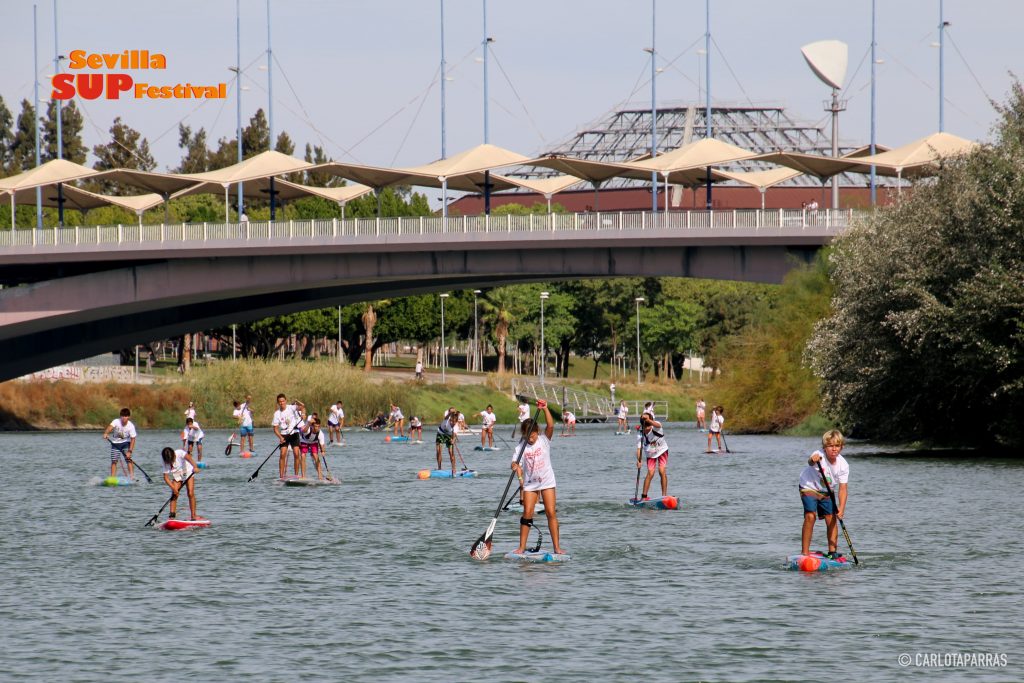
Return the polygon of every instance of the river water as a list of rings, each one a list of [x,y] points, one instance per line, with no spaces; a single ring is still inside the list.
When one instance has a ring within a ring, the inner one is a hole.
[[[253,483],[245,483],[271,444],[267,429],[258,434],[256,459],[223,456],[226,433],[207,433],[207,469],[198,476],[199,513],[214,521],[209,529],[166,533],[142,527],[169,495],[159,478],[159,447],[175,444],[173,432],[143,432],[135,456],[157,483],[111,489],[94,485],[110,466],[99,433],[9,433],[0,435],[3,534],[0,538],[0,679],[62,681],[297,681],[564,681],[971,680],[1024,680],[1020,572],[1024,523],[1017,511],[1024,482],[1024,461],[886,452],[868,443],[850,443],[844,452],[852,466],[846,522],[862,566],[842,572],[801,574],[784,570],[785,555],[798,552],[801,515],[796,479],[816,438],[729,436],[732,455],[704,455],[704,438],[689,424],[668,427],[670,491],[682,500],[678,511],[634,511],[623,506],[634,490],[633,441],[607,426],[585,425],[574,438],[552,439],[563,543],[573,560],[561,565],[517,565],[500,558],[515,545],[519,514],[511,511],[499,518],[493,558],[483,564],[468,558],[468,547],[487,527],[508,477],[509,451],[477,452],[464,440],[461,454],[481,475],[473,480],[417,480],[416,470],[433,466],[433,445],[384,444],[382,434],[348,432],[348,447],[329,449],[329,465],[344,481],[338,487],[290,488],[276,484],[276,454]],[[813,547],[824,548],[824,527],[819,522]]]

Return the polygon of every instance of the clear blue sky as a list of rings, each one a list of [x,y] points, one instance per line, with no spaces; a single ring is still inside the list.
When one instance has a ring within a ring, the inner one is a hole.
[[[291,134],[300,156],[305,143],[322,144],[332,158],[381,165],[419,165],[440,157],[440,91],[435,79],[439,61],[439,0],[272,0],[274,126]],[[650,0],[488,0],[488,33],[495,39],[490,64],[490,142],[527,154],[539,153],[625,101],[650,106],[649,55],[642,50],[651,44]],[[829,94],[804,64],[799,47],[815,40],[836,39],[849,43],[848,110],[841,117],[841,135],[848,143],[869,141],[870,0],[712,0],[712,95],[718,104],[782,104],[797,119],[813,122],[823,119],[822,103]],[[64,55],[75,49],[97,52],[145,49],[167,55],[168,70],[133,73],[157,84],[230,82],[235,58],[235,0],[59,0],[59,50]],[[1002,101],[1010,85],[1009,71],[1024,75],[1024,51],[1019,49],[1019,32],[1024,23],[1024,3],[1019,0],[945,0],[945,19],[951,23],[946,46],[946,130],[973,139],[985,139],[996,117],[986,95]],[[879,0],[878,142],[892,147],[938,130],[938,88],[938,0]],[[226,101],[164,100],[77,101],[87,115],[84,136],[89,147],[106,140],[113,117],[119,116],[149,139],[160,171],[178,163],[177,122],[207,130],[211,140],[235,135],[234,93]],[[448,155],[483,141],[481,38],[483,0],[445,0],[448,83]],[[698,101],[698,49],[703,48],[704,0],[661,0],[657,3],[658,99],[663,104]],[[4,28],[0,93],[16,116],[21,98],[32,99],[32,1],[1,0],[0,23]],[[243,120],[267,103],[265,58],[267,36],[265,0],[242,0]],[[53,0],[38,2],[41,97],[48,97],[54,47]]]

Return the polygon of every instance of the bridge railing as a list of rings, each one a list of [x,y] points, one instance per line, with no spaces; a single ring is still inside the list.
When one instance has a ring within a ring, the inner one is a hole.
[[[742,230],[797,232],[809,229],[839,232],[855,221],[854,210],[779,210],[750,210],[643,212],[614,212],[447,217],[433,216],[383,218],[322,219],[263,222],[55,227],[40,230],[24,229],[0,231],[0,248],[7,247],[102,245],[133,243],[140,244],[212,242],[282,242],[296,239],[339,240],[374,237],[508,233],[639,231],[677,231],[681,232]]]

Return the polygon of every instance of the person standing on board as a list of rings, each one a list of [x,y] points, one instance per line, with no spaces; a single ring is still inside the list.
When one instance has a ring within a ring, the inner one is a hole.
[[[203,444],[203,439],[205,435],[199,423],[194,418],[188,417],[185,421],[185,426],[182,434],[183,448],[187,448],[187,453],[191,456],[194,446],[198,455],[198,462],[202,462]]]
[[[617,428],[617,432],[624,434],[628,434],[629,430],[628,421],[628,415],[629,411],[625,400],[620,400],[620,402],[616,412],[618,423]]]
[[[576,419],[575,414],[568,410],[563,411],[563,420],[566,426],[567,432],[566,436],[575,436]]]
[[[713,436],[716,441],[716,450],[713,452],[720,452],[722,447],[721,436],[721,431],[725,421],[724,414],[724,408],[721,406],[715,406],[712,411],[711,419],[708,430],[706,453],[712,453],[711,446]]]
[[[481,439],[481,447],[485,448],[489,447],[493,449],[494,445],[493,429],[496,422],[496,416],[493,410],[493,406],[489,404],[484,411],[476,414],[482,418]]]
[[[393,403],[392,402],[390,413],[388,419],[393,425],[393,432],[394,436],[405,436],[404,425],[405,419],[400,407]]]
[[[530,416],[530,407],[525,401],[518,404],[518,421],[520,424],[526,421]]]
[[[251,395],[246,395],[245,400],[239,407],[239,446],[244,449],[244,441],[248,436],[249,452],[253,451],[254,447],[253,442],[254,434],[253,415],[251,405]]]
[[[556,481],[551,462],[551,441],[554,431],[554,421],[545,399],[537,400],[537,407],[544,412],[546,423],[545,431],[541,435],[539,424],[531,418],[521,424],[522,448],[522,463],[517,462],[518,448],[513,452],[511,468],[518,476],[522,490],[523,514],[520,520],[520,535],[518,548],[513,552],[520,553],[525,552],[537,500],[542,500],[555,553],[563,554],[560,544],[559,526],[556,514]]]
[[[414,440],[417,442],[422,443],[422,422],[420,418],[414,415],[410,419],[410,429],[409,436],[410,440]]]
[[[705,419],[706,404],[702,398],[698,398],[696,405],[696,419],[698,430],[702,432],[707,430]]]
[[[654,408],[654,402],[652,401],[645,402],[643,410],[641,414],[641,421],[644,415],[648,415],[651,419],[656,419]]]
[[[190,454],[183,450],[166,447],[161,450],[161,456],[163,463],[163,479],[171,489],[172,493],[170,504],[169,519],[176,519],[177,502],[182,483],[185,482],[189,503],[190,512],[192,520],[204,519],[196,514],[195,479],[194,474],[196,465]]]
[[[344,418],[343,402],[339,400],[330,406],[328,416],[328,430],[331,444],[338,443],[342,443],[341,437]]]
[[[456,461],[454,451],[454,445],[457,438],[456,429],[459,413],[456,409],[450,408],[441,422],[438,427],[435,439],[436,451],[437,469],[440,471],[442,462],[442,446],[446,447],[450,458],[452,475],[455,476],[456,470]]]
[[[274,413],[272,424],[274,434],[278,437],[280,446],[279,473],[281,480],[287,477],[287,464],[288,454],[292,453],[294,474],[299,473],[299,437],[298,426],[301,420],[297,408],[302,406],[301,402],[296,402],[296,405],[289,405],[286,395],[282,393],[277,396],[278,409]]]
[[[326,440],[317,415],[312,415],[300,430],[300,441],[299,446],[301,459],[303,463],[302,476],[305,476],[305,458],[307,454],[311,456],[315,466],[318,480],[325,479],[321,466],[321,455],[325,453]]]
[[[808,458],[808,464],[801,472],[798,485],[804,512],[801,539],[801,551],[804,556],[810,554],[810,545],[816,519],[824,519],[826,525],[828,548],[827,558],[836,559],[842,556],[838,553],[838,530],[837,519],[843,519],[848,495],[849,464],[841,454],[845,439],[839,430],[830,430],[822,436],[822,448],[824,452],[816,451]],[[839,509],[834,511],[825,481],[834,493]],[[822,472],[826,478],[822,481]],[[818,466],[819,462],[821,466],[820,472]]]
[[[645,412],[641,417],[641,426],[638,439],[637,460],[637,467],[640,468],[642,463],[642,454],[646,454],[647,472],[643,486],[641,500],[649,500],[648,494],[655,472],[655,468],[659,472],[662,498],[668,495],[668,479],[666,470],[668,457],[668,448],[664,433],[662,424]]]
[[[187,408],[184,412],[184,416],[187,418],[196,418],[196,412],[194,402],[190,401]]]
[[[134,480],[134,465],[132,459],[137,434],[135,426],[130,420],[131,412],[129,408],[121,408],[118,419],[111,422],[104,432],[103,439],[109,441],[111,447],[110,452],[110,476],[114,478],[117,474],[118,457],[123,457],[126,463],[129,478]]]

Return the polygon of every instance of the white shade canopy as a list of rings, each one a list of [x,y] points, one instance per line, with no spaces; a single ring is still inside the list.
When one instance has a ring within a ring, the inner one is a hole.
[[[884,175],[897,175],[903,177],[923,176],[932,175],[939,162],[943,159],[968,153],[977,147],[978,143],[944,132],[938,132],[899,147],[871,156],[858,157],[857,161],[864,165],[875,165],[877,173]]]
[[[64,159],[55,159],[18,174],[4,178],[0,178],[0,192],[39,187],[66,182],[95,175],[98,171]]]
[[[212,171],[190,174],[173,174],[178,178],[199,182],[217,183],[221,185],[228,185],[277,176],[305,170],[314,165],[273,150],[268,150],[230,166]]]

